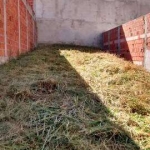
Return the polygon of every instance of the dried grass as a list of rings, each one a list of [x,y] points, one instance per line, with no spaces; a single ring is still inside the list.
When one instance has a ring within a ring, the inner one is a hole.
[[[137,150],[141,149],[146,150],[150,149],[150,93],[150,74],[141,67],[136,66],[129,62],[125,61],[110,54],[104,53],[97,49],[85,47],[58,45],[46,46],[41,45],[37,50],[19,58],[18,60],[12,60],[11,62],[0,67],[0,149],[5,150],[9,149],[14,150],[45,150],[54,149],[83,150]]]

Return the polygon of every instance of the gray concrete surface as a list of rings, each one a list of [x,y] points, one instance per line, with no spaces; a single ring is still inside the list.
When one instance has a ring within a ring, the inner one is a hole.
[[[91,46],[100,46],[101,37],[101,33],[121,24],[145,14],[150,12],[150,0],[35,0],[34,4],[34,8],[36,13],[38,29],[38,42],[41,43],[51,43],[49,44],[60,43]]]
[[[0,60],[0,65],[5,63],[9,60],[8,57],[2,57],[1,55]]]
[[[150,73],[150,50],[148,49],[146,49],[145,52],[145,59],[144,66]]]

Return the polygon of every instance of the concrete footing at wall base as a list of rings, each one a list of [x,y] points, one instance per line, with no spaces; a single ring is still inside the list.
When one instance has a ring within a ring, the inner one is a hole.
[[[143,66],[143,62],[141,61],[133,61],[133,64],[140,66]]]
[[[145,55],[144,66],[146,69],[147,70],[150,72],[150,50],[145,50]]]
[[[8,62],[9,58],[7,57],[2,57],[1,55],[0,60],[0,64],[4,64],[4,63]]]

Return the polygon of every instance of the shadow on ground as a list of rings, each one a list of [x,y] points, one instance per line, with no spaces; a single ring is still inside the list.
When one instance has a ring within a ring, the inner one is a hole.
[[[120,126],[113,121],[114,116],[110,112],[99,97],[94,93],[92,92],[91,88],[72,66],[63,55],[60,54],[60,49],[64,49],[68,51],[75,48],[75,47],[66,46],[68,47],[54,45],[52,46],[40,46],[36,51],[32,52],[28,55],[22,57],[17,60],[13,60],[9,63],[0,67],[0,90],[1,88],[0,97],[1,100],[0,105],[0,145],[1,149],[30,150],[32,149],[43,150],[55,149],[60,150],[66,149],[75,150],[120,150],[136,150],[140,149],[127,132]],[[76,47],[79,51],[90,52],[89,48]]]

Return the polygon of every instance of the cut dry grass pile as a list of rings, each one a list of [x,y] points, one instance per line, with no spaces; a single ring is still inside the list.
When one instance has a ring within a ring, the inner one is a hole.
[[[76,150],[136,150],[141,149],[146,150],[150,150],[150,74],[143,69],[112,55],[100,52],[95,49],[83,47],[79,47],[59,45],[41,46],[35,51],[0,67],[0,149],[5,150],[45,150],[54,149],[61,150],[65,149]]]

